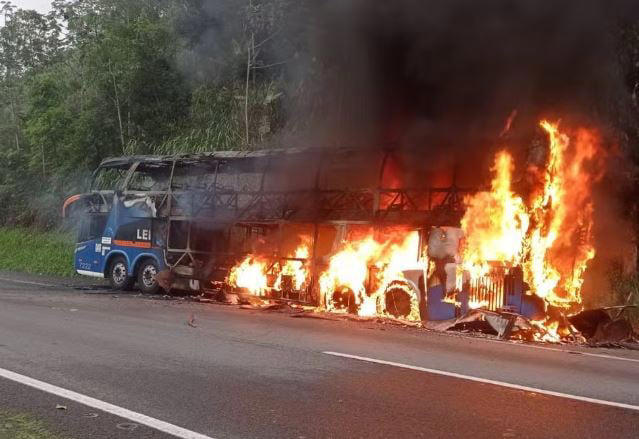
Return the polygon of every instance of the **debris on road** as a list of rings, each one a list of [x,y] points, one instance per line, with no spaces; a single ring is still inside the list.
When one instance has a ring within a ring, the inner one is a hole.
[[[436,331],[448,331],[493,337],[503,340],[531,342],[549,342],[578,344],[595,347],[613,347],[639,350],[639,338],[628,321],[622,315],[626,310],[637,307],[633,305],[608,307],[581,311],[573,315],[565,315],[563,309],[549,307],[548,314],[557,324],[549,329],[546,324],[542,324],[522,314],[506,309],[489,310],[483,307],[468,310],[465,314],[455,318],[437,321],[425,320],[416,322],[388,316],[383,317],[375,316],[368,317],[344,312],[329,312],[307,304],[284,299],[269,299],[253,295],[244,291],[235,290],[235,292],[207,290],[202,295],[179,298],[196,302],[234,305],[243,310],[284,313],[294,318],[306,318],[336,321],[350,321],[358,323],[376,323],[381,330],[383,325],[408,328],[420,328]],[[189,326],[195,327],[194,318],[188,322]],[[549,333],[553,327],[555,332]]]
[[[537,321],[529,315],[513,311],[512,307],[490,309],[486,306],[468,309],[464,314],[459,315],[462,308],[454,306],[457,310],[457,317],[444,320],[429,320],[413,321],[391,316],[362,316],[350,313],[346,310],[328,311],[307,303],[288,299],[267,298],[255,295],[241,288],[231,290],[221,288],[204,290],[200,295],[179,297],[179,300],[186,300],[194,302],[235,306],[241,310],[282,313],[295,318],[310,318],[337,321],[350,321],[358,323],[374,323],[380,330],[386,325],[408,328],[417,328],[438,331],[450,331],[513,341],[566,343],[598,347],[613,347],[639,350],[639,337],[623,314],[629,309],[638,308],[634,305],[616,306],[585,310],[574,314],[567,314],[564,308],[548,306],[545,312],[545,320]],[[190,327],[197,327],[192,313],[187,323]],[[165,295],[164,299],[177,299],[174,297]],[[531,308],[537,310],[538,306]]]
[[[639,349],[639,335],[635,333],[634,329],[628,320],[623,318],[623,314],[629,309],[637,309],[636,305],[623,305],[586,310],[568,317],[571,324],[586,337],[590,345],[599,347],[610,346],[619,346],[632,348],[635,344],[637,349]]]
[[[483,309],[476,309],[468,311],[464,316],[458,318],[445,321],[427,323],[426,328],[435,330],[444,331],[476,332],[494,335],[501,339],[515,339],[531,341],[534,340],[533,334],[535,327],[529,319],[522,315],[510,312],[500,311],[491,311]]]
[[[58,410],[67,410],[67,406],[63,405],[57,404],[55,408]]]
[[[158,273],[155,277],[156,282],[160,285],[161,288],[168,292],[171,290],[171,287],[175,279],[175,276],[173,272],[169,270],[163,270]]]
[[[555,309],[552,315],[555,334],[550,334],[547,327],[520,314],[502,310],[493,311],[482,309],[471,310],[459,318],[436,322],[426,322],[425,327],[432,330],[470,332],[489,334],[505,340],[538,341],[553,341],[559,343],[585,344],[595,347],[622,347],[630,349],[639,349],[639,337],[635,332],[628,320],[620,317],[624,310],[635,306],[614,306],[581,311],[576,314],[567,316]],[[617,316],[613,318],[610,314],[619,311]]]

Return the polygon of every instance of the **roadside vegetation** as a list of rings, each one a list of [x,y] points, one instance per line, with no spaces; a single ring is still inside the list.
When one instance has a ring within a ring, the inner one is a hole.
[[[61,436],[54,434],[47,428],[43,422],[39,421],[28,415],[22,414],[13,414],[0,411],[0,439],[60,439]]]
[[[268,144],[283,128],[289,108],[306,97],[306,81],[314,78],[312,70],[303,73],[298,69],[309,65],[305,22],[313,15],[305,13],[309,1],[287,0],[166,0],[143,2],[136,0],[56,0],[48,15],[18,8],[8,0],[0,4],[0,66],[0,224],[52,227],[60,223],[59,210],[65,196],[82,191],[90,174],[104,158],[119,155],[210,151],[221,149],[249,149]],[[288,132],[296,131],[290,123]]]
[[[0,270],[17,271],[46,275],[67,276],[73,276],[73,262],[74,240],[72,235],[68,233],[39,231],[31,228],[6,228],[0,228]]]

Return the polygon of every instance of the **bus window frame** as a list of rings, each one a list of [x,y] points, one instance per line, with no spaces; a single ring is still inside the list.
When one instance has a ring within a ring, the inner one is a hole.
[[[175,159],[171,159],[162,161],[156,163],[161,164],[166,164],[170,172],[168,178],[165,190],[142,190],[130,188],[131,181],[136,172],[141,165],[147,165],[153,162],[138,161],[134,162],[130,167],[127,175],[123,182],[121,190],[124,194],[165,194],[171,192],[171,188],[176,161]]]
[[[103,193],[107,194],[112,193],[123,190],[130,177],[131,169],[135,163],[127,165],[129,166],[127,167],[121,165],[103,166],[98,167],[92,174],[91,182],[89,188],[89,193]],[[118,184],[112,189],[96,189],[96,181],[100,172],[106,169],[120,169],[125,170],[123,178],[119,180]]]

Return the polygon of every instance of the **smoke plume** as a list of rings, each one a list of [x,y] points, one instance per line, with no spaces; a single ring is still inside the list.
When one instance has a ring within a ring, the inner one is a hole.
[[[410,0],[386,1],[341,0],[323,2],[315,8],[319,18],[314,37],[319,61],[326,69],[327,74],[321,88],[325,101],[333,107],[333,116],[318,131],[355,141],[456,147],[466,149],[496,138],[513,110],[518,110],[512,129],[534,126],[540,116],[557,117],[567,115],[574,118],[604,118],[610,116],[612,106],[625,106],[627,100],[615,45],[615,30],[622,20],[639,10],[639,6],[631,7],[630,2],[586,1],[540,1]]]

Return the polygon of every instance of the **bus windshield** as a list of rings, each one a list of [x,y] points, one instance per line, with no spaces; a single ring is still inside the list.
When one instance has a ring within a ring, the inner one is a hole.
[[[124,167],[120,166],[116,167],[105,167],[99,168],[96,172],[90,188],[91,191],[112,191],[121,189],[127,174],[129,167],[128,165]]]

